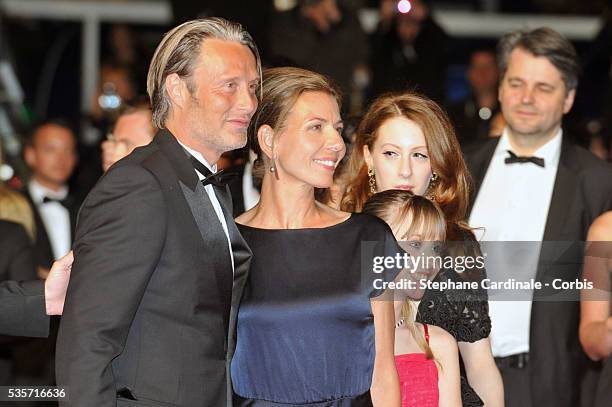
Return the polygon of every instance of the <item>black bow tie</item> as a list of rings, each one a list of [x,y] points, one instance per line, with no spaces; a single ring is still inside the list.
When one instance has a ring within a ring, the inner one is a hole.
[[[510,150],[507,150],[509,157],[505,158],[505,164],[523,163],[527,163],[529,162],[534,164],[543,168],[545,167],[545,162],[543,158],[530,156],[518,156]]]
[[[65,207],[67,204],[67,199],[61,199],[63,200],[47,197],[49,196],[45,196],[43,199],[42,203],[44,204],[54,202],[58,203]]]
[[[205,186],[209,184],[220,187],[224,187],[232,180],[236,177],[237,173],[233,172],[226,172],[225,170],[221,170],[213,174],[207,167],[194,157],[190,154],[190,159],[193,167],[205,177],[201,182]]]

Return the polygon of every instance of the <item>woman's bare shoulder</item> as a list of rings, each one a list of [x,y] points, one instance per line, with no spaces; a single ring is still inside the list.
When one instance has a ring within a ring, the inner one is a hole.
[[[434,353],[439,352],[443,352],[448,355],[449,354],[457,354],[457,343],[454,337],[450,333],[443,329],[437,326],[433,325],[428,325],[428,328],[430,336],[430,345]]]

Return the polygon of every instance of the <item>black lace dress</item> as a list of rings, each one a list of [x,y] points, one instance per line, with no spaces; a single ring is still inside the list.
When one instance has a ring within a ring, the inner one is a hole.
[[[491,323],[488,307],[488,298],[486,290],[456,290],[451,289],[443,291],[427,289],[418,307],[417,321],[441,327],[451,334],[459,342],[475,342],[489,336],[491,329]],[[473,281],[487,277],[484,269],[478,270],[469,270],[460,274],[452,269],[442,269],[433,281],[452,281],[457,282],[469,280]],[[475,407],[485,405],[481,399],[468,383],[462,363],[461,376],[461,393],[463,407]],[[480,255],[480,249],[478,243],[470,237],[466,235],[465,241],[460,243],[451,241],[449,250],[451,255]]]

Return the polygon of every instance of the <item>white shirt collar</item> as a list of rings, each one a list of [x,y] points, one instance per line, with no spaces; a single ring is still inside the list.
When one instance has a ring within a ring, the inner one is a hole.
[[[188,147],[182,143],[177,139],[176,139],[179,144],[193,156],[207,168],[213,173],[217,173],[217,165],[215,164],[211,166],[203,156],[201,153]],[[196,171],[199,175],[201,179],[204,177],[204,174],[200,174],[196,169]]]
[[[563,131],[560,128],[556,135],[544,145],[534,152],[533,156],[543,158],[545,163],[556,164],[559,160],[561,149]],[[514,151],[510,143],[509,135],[509,131],[506,126],[503,131],[495,151],[495,156],[503,155],[507,156],[507,150]]]
[[[52,190],[38,183],[35,179],[31,179],[29,183],[28,188],[31,197],[34,203],[38,205],[42,203],[45,197],[54,199],[61,200],[65,199],[68,195],[69,190],[67,186],[63,186],[57,191]]]

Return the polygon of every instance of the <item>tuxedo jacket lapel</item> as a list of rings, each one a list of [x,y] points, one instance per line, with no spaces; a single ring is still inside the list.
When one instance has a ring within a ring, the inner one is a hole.
[[[164,186],[171,189],[179,188],[176,194],[172,194],[174,201],[170,203],[181,215],[187,227],[185,231],[189,244],[194,246],[193,253],[198,253],[196,266],[206,270],[209,265],[214,265],[215,275],[219,295],[224,308],[224,320],[226,332],[230,325],[229,321],[232,298],[232,270],[224,232],[210,201],[194,170],[184,150],[167,130],[160,130],[154,141],[168,158],[178,176],[180,188],[177,184]],[[204,246],[208,250],[202,250]]]
[[[193,215],[196,225],[199,231],[200,237],[197,241],[200,248],[206,247],[206,250],[198,250],[199,253],[214,253],[215,255],[200,259],[197,265],[215,264],[215,278],[218,290],[224,309],[224,324],[227,333],[230,326],[230,315],[232,296],[232,287],[233,283],[232,268],[229,248],[227,246],[227,238],[204,186],[200,184],[196,186],[196,190],[192,191],[181,183],[181,186],[187,202]]]
[[[540,255],[540,262],[536,278],[539,282],[556,278],[567,277],[560,274],[562,264],[569,265],[576,263],[576,259],[581,258],[581,254],[584,247],[580,241],[580,233],[576,231],[582,228],[582,222],[580,218],[582,210],[577,203],[576,196],[579,182],[576,175],[579,170],[576,166],[571,144],[564,140],[561,149],[561,153],[547,217],[543,239],[543,244]],[[552,263],[557,266],[551,268]]]
[[[496,148],[499,141],[499,139],[490,139],[473,154],[468,151],[466,152],[468,169],[472,177],[473,185],[473,189],[470,195],[469,213],[471,211],[487,171]]]
[[[205,239],[213,238],[226,241],[225,234],[208,197],[183,149],[167,130],[161,130],[154,140],[163,152],[168,156],[184,187],[182,191],[185,198],[174,204],[181,206],[181,212],[184,213],[192,227],[189,228],[190,240],[198,242],[201,248]],[[229,234],[234,262],[234,275],[231,274],[231,264],[227,263],[227,267],[216,267],[216,277],[218,288],[224,304],[230,311],[225,322],[229,333],[229,340],[233,341],[235,322],[239,304],[247,277],[250,265],[251,251],[238,230],[233,218],[231,197],[228,189],[213,187],[224,214]],[[206,253],[217,253],[217,257],[230,259],[223,255],[227,252],[224,244],[216,251],[206,251]],[[196,208],[186,197],[195,195],[199,190],[201,194]],[[203,222],[198,223],[192,214],[201,212],[205,218]],[[211,261],[202,254],[199,264],[206,264]],[[234,347],[230,341],[230,351]],[[199,254],[204,251],[198,250]]]
[[[234,277],[229,328],[230,348],[230,352],[233,353],[233,346],[235,322],[243,290],[247,279],[252,253],[249,247],[239,231],[232,216],[232,201],[229,187],[227,186],[223,189],[215,186],[215,192],[221,204],[227,225],[231,243],[234,262]]]
[[[232,400],[233,395],[232,390],[233,387],[230,372],[231,362],[236,346],[237,315],[242,296],[247,282],[252,253],[249,247],[239,231],[232,215],[232,202],[229,185],[223,189],[215,186],[215,192],[221,204],[225,218],[231,243],[234,262],[234,271],[228,334],[227,340],[228,346],[226,369],[227,373],[228,387],[227,400]]]
[[[575,193],[578,187],[578,181],[576,175],[577,170],[575,167],[571,152],[571,146],[565,139],[562,144],[561,152],[547,219],[543,240],[546,241],[551,241],[563,239],[563,228],[566,223],[575,213],[573,210]]]
[[[36,237],[34,245],[36,261],[37,265],[46,268],[50,268],[54,259],[49,237],[46,231],[45,226],[37,206],[34,202],[27,188],[26,188],[21,191],[30,204],[33,214],[36,230]]]
[[[65,201],[65,207],[69,210],[70,223],[70,227],[71,245],[74,241],[78,214],[81,202],[75,195],[69,194]]]
[[[168,130],[162,128],[155,137],[154,141],[169,159],[173,166],[174,170],[177,174],[180,181],[194,191],[198,182],[198,178],[184,150]]]
[[[577,183],[575,163],[571,151],[572,147],[569,142],[564,140],[562,145],[561,154],[553,189],[543,240],[558,240],[562,238],[564,225],[572,213],[575,192],[578,186]],[[494,152],[498,144],[498,140],[492,140],[488,142],[472,155],[468,153],[468,158],[467,163],[473,180],[474,190],[470,197],[470,211],[473,205],[484,180]]]

